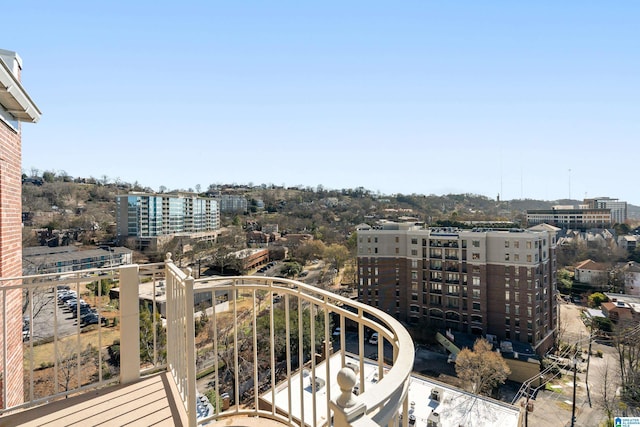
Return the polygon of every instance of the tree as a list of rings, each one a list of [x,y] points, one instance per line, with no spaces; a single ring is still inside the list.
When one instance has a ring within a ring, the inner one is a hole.
[[[600,370],[601,380],[599,383],[600,388],[596,390],[596,403],[606,413],[608,421],[612,421],[613,416],[619,409],[619,403],[620,399],[617,392],[616,392],[619,386],[619,381],[620,375],[615,366],[610,366],[607,359],[604,365]],[[608,425],[613,425],[613,423],[609,423]]]
[[[324,258],[329,262],[330,262],[339,270],[344,267],[345,262],[349,259],[349,253],[348,249],[344,246],[339,244],[331,244],[325,251]]]
[[[468,383],[472,392],[476,394],[490,395],[493,388],[499,384],[503,383],[511,372],[508,366],[500,354],[492,351],[492,346],[486,339],[480,338],[474,344],[473,350],[465,348],[457,355],[456,362],[456,372],[459,378]]]
[[[636,325],[620,322],[614,329],[612,336],[612,343],[618,355],[619,367],[622,388],[621,391],[621,400],[626,406],[629,412],[636,413],[640,410],[640,332]]]
[[[570,292],[572,287],[573,281],[573,276],[571,272],[565,269],[562,269],[557,272],[557,275],[559,287],[563,288],[565,291]]]
[[[153,315],[145,303],[140,306],[140,358],[142,363],[154,363],[154,334],[156,339],[155,343],[157,351],[158,362],[163,362],[166,358],[166,344],[167,340],[166,333],[162,325],[162,321],[159,314],[156,312],[156,329],[153,328]]]
[[[321,258],[326,248],[323,242],[318,240],[313,240],[305,242],[295,249],[295,258],[300,261],[303,265],[313,259]]]
[[[588,305],[591,307],[598,307],[602,304],[600,303],[606,302],[608,301],[608,297],[604,295],[605,294],[598,292],[596,292],[589,295],[588,300]]]

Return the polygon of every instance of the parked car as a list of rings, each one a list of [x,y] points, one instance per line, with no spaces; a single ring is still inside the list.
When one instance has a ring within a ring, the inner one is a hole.
[[[371,336],[369,340],[369,343],[373,345],[379,344],[378,343],[378,333],[374,332]]]
[[[80,309],[80,317],[81,317],[89,313],[96,313],[95,309],[91,308],[87,303],[87,305],[81,306]],[[78,315],[78,310],[76,309],[71,310],[72,318],[76,318]]]
[[[82,317],[81,320],[82,324],[87,325],[102,323],[103,327],[108,325],[108,319],[101,316],[97,313],[93,312],[91,312]]]

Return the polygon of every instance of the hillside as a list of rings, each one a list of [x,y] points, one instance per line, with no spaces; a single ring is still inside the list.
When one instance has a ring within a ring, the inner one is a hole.
[[[250,209],[246,215],[222,215],[223,225],[255,223],[262,224],[278,224],[281,231],[290,232],[311,232],[329,243],[344,243],[356,224],[364,222],[372,223],[378,219],[401,220],[410,218],[428,223],[439,221],[511,221],[524,225],[526,209],[547,209],[556,204],[579,204],[578,200],[547,201],[526,199],[522,200],[499,201],[475,194],[422,195],[414,194],[409,195],[397,194],[389,196],[377,194],[360,187],[355,189],[329,190],[322,188],[261,186],[211,185],[203,195],[234,194],[244,196],[249,201]],[[62,230],[73,230],[73,239],[86,244],[97,244],[114,241],[115,233],[115,195],[136,191],[153,191],[136,183],[111,183],[106,180],[76,178],[45,172],[43,177],[23,177],[23,200],[24,240],[25,246],[40,244],[34,236],[33,229]],[[629,205],[629,212],[640,219],[640,207]]]

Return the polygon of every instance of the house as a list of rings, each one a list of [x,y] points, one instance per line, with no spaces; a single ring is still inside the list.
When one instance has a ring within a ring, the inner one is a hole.
[[[575,268],[575,280],[578,282],[585,283],[594,286],[604,288],[608,283],[609,273],[611,269],[607,264],[602,263],[598,263],[590,259],[578,263]]]
[[[616,265],[613,271],[613,275],[621,281],[625,294],[631,295],[640,296],[640,264],[634,261],[630,261],[625,263],[620,263]]]
[[[614,323],[624,323],[633,321],[633,314],[630,305],[622,301],[612,301],[601,304],[602,313],[607,317]]]

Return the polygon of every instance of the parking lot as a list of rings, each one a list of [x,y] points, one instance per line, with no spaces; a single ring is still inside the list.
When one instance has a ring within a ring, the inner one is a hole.
[[[85,325],[93,322],[98,319],[91,319],[78,322],[77,313],[72,311],[72,306],[65,304],[60,297],[64,294],[62,288],[58,293],[58,300],[56,300],[56,293],[51,289],[37,289],[32,293],[31,304],[32,307],[28,307],[24,315],[23,330],[23,337],[26,342],[32,333],[31,338],[36,342],[49,339],[56,334],[60,337],[76,334],[79,328],[82,329]],[[81,314],[89,314],[85,309],[81,309]]]

